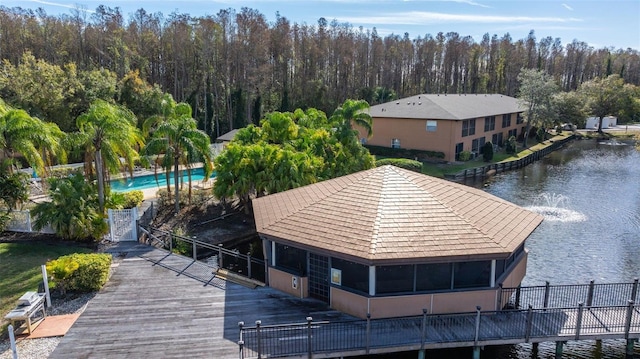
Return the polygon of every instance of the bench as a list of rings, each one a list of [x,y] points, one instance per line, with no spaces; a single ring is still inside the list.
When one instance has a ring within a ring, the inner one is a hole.
[[[15,309],[11,310],[4,318],[10,321],[13,326],[15,331],[17,332],[23,323],[25,327],[20,334],[25,332],[31,334],[34,330],[46,316],[45,305],[45,293],[27,292],[19,299],[19,302]],[[33,321],[36,315],[41,312],[43,317],[35,321]],[[20,323],[20,326],[16,326],[16,323]]]

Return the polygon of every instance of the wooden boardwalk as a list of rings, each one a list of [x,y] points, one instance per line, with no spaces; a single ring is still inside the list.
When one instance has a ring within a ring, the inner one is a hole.
[[[176,256],[149,246],[134,243],[125,248],[116,248],[115,252],[126,256],[119,262],[107,284],[91,301],[80,317],[61,341],[49,358],[173,358],[180,357],[203,358],[238,358],[239,321],[244,321],[248,324],[254,324],[257,319],[266,324],[300,322],[310,315],[318,319],[344,320],[353,318],[329,310],[325,304],[314,300],[301,300],[268,288],[250,289],[215,277],[212,273],[212,268],[184,257]]]
[[[317,357],[324,355],[335,357],[397,352],[424,349],[434,349],[516,344],[528,342],[533,343],[551,341],[561,342],[591,339],[636,339],[640,337],[640,311],[636,308],[617,306],[618,307],[559,308],[452,314],[372,320],[368,322],[363,320],[343,322],[316,322],[287,326],[262,326],[259,332],[254,326],[243,329],[243,358],[257,358],[259,353],[264,357],[306,358],[310,350]]]

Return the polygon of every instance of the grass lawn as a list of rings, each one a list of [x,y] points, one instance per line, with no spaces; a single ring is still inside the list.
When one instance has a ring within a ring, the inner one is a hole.
[[[15,307],[18,298],[28,291],[36,291],[39,285],[42,281],[41,265],[46,264],[47,260],[56,259],[61,256],[73,253],[91,253],[91,249],[58,243],[34,242],[25,242],[23,243],[0,243],[0,308],[1,322],[7,313]],[[0,331],[5,332],[5,324]]]
[[[454,164],[433,164],[425,163],[422,169],[422,173],[441,178],[448,174],[456,174],[464,170],[479,167],[485,166],[492,163],[497,163],[514,160],[524,157],[538,150],[551,145],[552,142],[549,140],[539,143],[533,138],[529,139],[527,148],[521,148],[521,144],[519,142],[519,152],[515,155],[511,155],[507,154],[503,151],[494,154],[493,160],[489,163],[484,162],[481,156],[469,161],[462,162],[458,162]],[[571,133],[566,131],[561,134],[553,136],[551,140],[555,141],[569,136]]]

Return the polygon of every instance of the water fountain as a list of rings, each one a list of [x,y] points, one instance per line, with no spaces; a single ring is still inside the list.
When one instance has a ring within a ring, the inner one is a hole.
[[[543,216],[546,221],[567,222],[582,222],[586,220],[586,216],[583,214],[569,208],[568,207],[569,198],[563,194],[551,193],[542,193],[533,200],[533,205],[526,207],[526,208]]]

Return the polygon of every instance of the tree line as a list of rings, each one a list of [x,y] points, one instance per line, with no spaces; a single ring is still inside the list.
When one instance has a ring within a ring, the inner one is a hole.
[[[34,10],[0,7],[0,53],[5,71],[0,80],[0,96],[32,114],[57,123],[66,131],[73,129],[75,117],[87,109],[92,98],[115,97],[143,120],[150,104],[167,92],[177,101],[189,103],[200,129],[214,138],[232,129],[258,122],[266,112],[313,108],[329,113],[348,98],[361,99],[373,104],[420,93],[500,93],[515,97],[519,92],[518,76],[523,68],[543,71],[565,92],[577,90],[583,82],[616,74],[626,83],[640,85],[640,53],[634,49],[594,48],[578,39],[564,45],[559,38],[546,37],[537,39],[533,29],[525,39],[514,39],[508,34],[485,34],[480,42],[456,32],[443,32],[410,38],[409,34],[380,36],[375,28],[367,29],[321,18],[315,24],[295,23],[278,14],[271,24],[262,13],[250,8],[220,10],[217,14],[197,17],[175,12],[165,16],[160,13],[150,13],[141,8],[127,18],[118,7],[99,6],[92,15],[80,8],[69,11],[69,15],[51,16],[41,9]],[[39,63],[55,68],[48,79],[40,72]],[[8,70],[21,68],[26,71],[16,78],[8,78]]]

